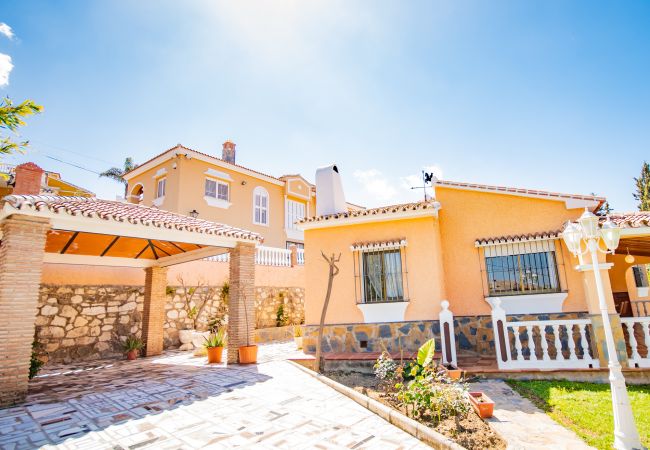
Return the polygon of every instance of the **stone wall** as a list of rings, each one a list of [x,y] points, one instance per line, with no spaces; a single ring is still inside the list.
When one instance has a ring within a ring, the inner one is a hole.
[[[414,322],[401,322],[366,324],[325,325],[324,330],[322,348],[322,352],[379,352],[385,348],[391,352],[398,352],[402,350],[415,353],[421,344],[432,338],[436,338],[436,349],[440,351],[440,325],[438,321],[416,321]],[[454,318],[454,327],[457,351],[461,352],[466,351],[484,355],[496,356],[496,350],[494,346],[494,336],[491,316],[459,316]],[[512,315],[507,316],[507,321],[546,320],[574,319],[587,317],[587,313],[554,313],[556,314]],[[306,352],[313,353],[317,342],[318,326],[311,325],[305,327],[304,347]],[[522,344],[527,345],[527,336],[523,335]],[[566,348],[566,334],[561,339]]]
[[[43,284],[40,288],[39,305],[36,320],[36,339],[39,344],[43,361],[61,362],[116,357],[122,357],[121,342],[129,335],[141,336],[144,299],[144,287],[124,286],[64,286]],[[192,328],[195,323],[198,330],[206,330],[210,321],[224,322],[227,317],[223,306],[221,287],[189,287],[175,286],[167,288],[167,301],[165,307],[164,348],[174,348],[179,347],[178,330]],[[285,302],[293,320],[302,315],[304,292],[302,288],[256,287],[256,303],[258,315],[269,318],[273,308],[277,309],[280,301]],[[188,317],[188,310],[195,307],[199,313],[195,321]],[[208,302],[205,308],[200,307],[207,298]],[[275,324],[275,312],[273,312],[273,327]]]
[[[277,315],[280,305],[282,305],[285,319],[284,324],[280,325],[300,324],[304,323],[304,289],[298,287],[282,288],[256,287],[256,329],[265,328],[277,326]]]

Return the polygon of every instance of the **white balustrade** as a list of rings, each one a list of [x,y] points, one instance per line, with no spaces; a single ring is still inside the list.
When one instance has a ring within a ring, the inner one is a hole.
[[[630,349],[628,353],[628,359],[631,367],[650,368],[650,317],[628,317],[620,319],[626,333],[628,345]]]
[[[304,265],[305,262],[304,249],[297,249],[297,264],[300,265]]]
[[[502,369],[548,369],[599,368],[599,361],[591,356],[590,344],[587,338],[587,332],[591,330],[591,321],[587,319],[518,321],[508,322],[505,313],[497,299],[493,305],[492,315],[498,366]],[[499,327],[502,323],[504,340],[499,338]],[[535,340],[539,338],[539,347]],[[575,333],[576,326],[579,333]],[[567,356],[563,355],[566,350]]]

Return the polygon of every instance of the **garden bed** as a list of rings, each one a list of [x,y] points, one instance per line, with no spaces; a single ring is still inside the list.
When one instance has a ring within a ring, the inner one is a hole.
[[[506,449],[506,444],[489,426],[472,411],[465,415],[447,418],[437,422],[436,418],[423,417],[416,420],[454,441],[458,444],[468,449]],[[402,407],[396,399],[389,394],[385,394],[379,385],[379,380],[374,376],[352,373],[331,372],[326,374],[330,379],[349,387],[408,416],[406,409]]]

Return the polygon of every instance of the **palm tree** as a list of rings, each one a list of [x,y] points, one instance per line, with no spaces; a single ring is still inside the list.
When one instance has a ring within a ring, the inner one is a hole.
[[[126,179],[124,179],[124,175],[134,169],[139,165],[134,163],[133,158],[127,157],[124,162],[123,168],[122,169],[115,167],[113,167],[103,172],[98,176],[110,178],[120,183],[124,184],[124,197],[126,201],[128,192],[128,183]]]

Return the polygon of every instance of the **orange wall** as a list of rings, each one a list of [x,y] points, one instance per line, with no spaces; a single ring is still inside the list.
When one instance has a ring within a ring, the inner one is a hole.
[[[608,255],[607,261],[615,264],[610,271],[610,279],[613,292],[628,292],[630,300],[650,300],[650,296],[638,296],[636,286],[632,269],[632,266],[639,264],[646,264],[650,263],[650,257],[634,256],[635,260],[633,264],[629,264],[624,261],[625,255],[615,254],[617,255]]]
[[[356,304],[352,244],[356,242],[381,241],[407,237],[406,253],[410,299],[404,320],[437,319],[441,300],[449,300],[452,312],[457,316],[491,314],[491,308],[485,300],[483,273],[481,269],[482,257],[475,245],[476,239],[560,230],[566,221],[577,219],[584,210],[579,208],[567,210],[564,202],[516,196],[446,188],[437,186],[436,198],[442,205],[438,217],[386,221],[387,216],[378,215],[376,222],[306,230],[306,259],[311,262],[306,266],[306,324],[318,324],[327,284],[328,268],[320,254],[323,250],[327,255],[341,253],[340,273],[335,280],[326,323],[335,324],[363,322],[363,314]],[[579,312],[591,310],[588,303],[590,283],[589,272],[576,272],[577,259],[572,257],[559,239],[556,246],[559,279],[562,290],[569,293],[563,304],[563,312]]]
[[[200,218],[230,225],[259,233],[264,237],[264,246],[285,248],[287,240],[295,241],[297,239],[288,239],[285,232],[285,193],[286,188],[283,182],[274,183],[206,162],[195,158],[189,159],[179,157],[164,162],[129,180],[129,193],[139,184],[144,186],[143,204],[149,206],[153,204],[156,182],[153,176],[160,168],[167,169],[166,194],[160,208],[186,215],[193,210],[197,210]],[[230,188],[230,207],[226,209],[208,205],[204,199],[205,173],[208,168],[229,174],[233,181],[228,181]],[[264,187],[269,194],[269,226],[253,224],[253,191],[258,186]],[[298,180],[291,180],[291,187],[294,192],[308,194],[309,186]],[[315,210],[315,197],[311,198],[309,210],[312,214]],[[293,200],[309,203],[304,199],[292,197]],[[298,185],[303,185],[303,189],[298,189]],[[172,168],[176,163],[176,169]]]
[[[42,283],[46,284],[67,285],[129,285],[140,286],[144,285],[144,270],[137,268],[71,265],[46,263],[43,267]],[[220,285],[229,278],[229,265],[225,263],[206,261],[195,261],[170,267],[168,273],[168,285],[179,285],[177,277],[180,273],[187,285],[197,284],[202,279],[210,285]],[[256,265],[255,276],[256,286],[290,287],[305,287],[305,266],[287,267],[279,267]]]
[[[439,259],[440,245],[437,221],[432,217],[365,224],[359,224],[340,227],[306,230],[305,259],[310,262],[306,265],[306,291],[305,314],[306,324],[318,324],[328,280],[328,266],[321,255],[321,251],[328,255],[341,253],[340,274],[335,278],[326,320],[328,324],[363,322],[363,314],[356,304],[354,259],[357,253],[350,250],[351,245],[358,242],[381,241],[407,238],[407,246],[401,250],[405,253],[408,287],[404,282],[404,292],[411,299],[405,314],[405,320],[423,320],[437,317],[440,301],[445,298],[443,274]]]
[[[455,315],[481,315],[490,314],[491,308],[484,299],[484,289],[478,249],[475,246],[475,239],[559,230],[567,220],[574,220],[582,214],[582,209],[567,210],[564,202],[524,197],[454,189],[436,186],[436,198],[442,205],[439,215],[446,286],[450,308]],[[562,245],[563,254],[557,256],[558,263],[564,262],[564,270],[558,266],[561,286],[570,293],[563,306],[565,312],[585,311],[584,290],[582,274],[574,270],[577,260],[570,258],[567,249]]]

